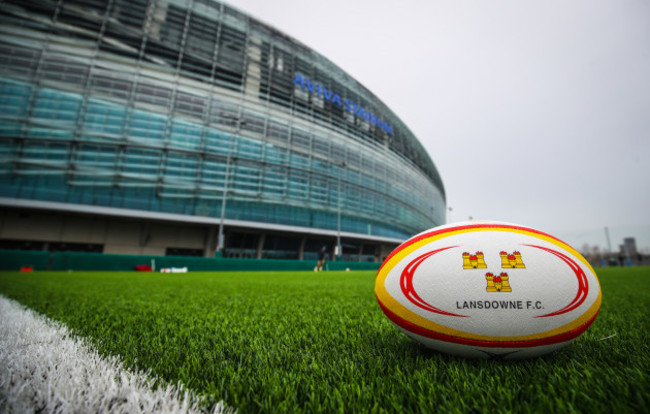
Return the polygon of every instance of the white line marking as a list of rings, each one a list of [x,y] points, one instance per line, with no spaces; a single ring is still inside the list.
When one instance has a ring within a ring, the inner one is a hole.
[[[46,318],[12,300],[0,295],[0,412],[125,413],[193,413],[203,412],[200,407],[203,400],[180,385],[160,385],[156,390],[151,389],[156,379],[146,373],[127,371],[117,357],[103,358],[85,342],[71,334],[64,325]],[[231,413],[236,412],[220,401],[209,411],[213,413]]]
[[[600,337],[600,341],[607,340],[612,338],[616,336],[617,335],[615,332],[614,334],[601,338]]]

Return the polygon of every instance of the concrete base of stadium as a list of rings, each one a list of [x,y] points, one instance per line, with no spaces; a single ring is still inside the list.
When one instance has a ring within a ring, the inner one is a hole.
[[[220,223],[219,219],[196,220],[180,215],[154,213],[132,217],[132,211],[118,211],[121,209],[92,209],[85,212],[65,210],[64,203],[48,203],[56,206],[44,205],[3,206],[0,212],[0,249],[54,252],[77,252],[125,255],[205,257],[211,258],[218,257],[237,259],[275,259],[315,261],[320,250],[325,246],[329,254],[329,261],[339,260],[350,262],[381,262],[401,240],[385,239],[350,233],[341,233],[342,254],[338,257],[334,255],[337,238],[336,231],[323,231],[260,223],[256,223],[252,226],[243,222],[225,221],[223,228],[225,239],[223,251],[217,252],[217,246]]]

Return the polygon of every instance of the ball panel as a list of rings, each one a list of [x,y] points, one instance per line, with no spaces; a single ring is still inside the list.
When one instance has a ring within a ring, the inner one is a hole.
[[[431,349],[449,354],[467,358],[482,359],[494,359],[515,360],[541,356],[563,347],[571,343],[574,339],[567,341],[554,344],[527,348],[515,348],[481,347],[470,345],[462,345],[434,339],[418,335],[400,328],[399,328],[405,335]]]
[[[414,324],[400,317],[391,311],[378,299],[378,302],[382,310],[390,320],[402,330],[427,338],[457,344],[489,348],[516,348],[520,349],[550,345],[570,341],[581,335],[591,324],[596,318],[598,311],[585,323],[571,330],[562,332],[555,335],[543,336],[533,339],[522,339],[498,337],[484,337],[481,339],[468,338],[467,336],[457,336],[445,334],[438,331],[433,331]]]
[[[544,239],[552,239],[570,248],[570,247],[560,240],[550,235],[535,229],[508,223],[490,222],[479,223],[464,224],[458,223],[441,226],[428,230],[417,235],[406,241],[396,248],[384,261],[379,270],[397,254],[402,250],[414,244],[418,243],[422,244],[422,240],[430,239],[434,240],[443,237],[448,233],[457,232],[462,233],[479,230],[502,230],[509,229],[513,231],[520,230],[529,233],[535,234]],[[586,260],[584,263],[591,267]]]

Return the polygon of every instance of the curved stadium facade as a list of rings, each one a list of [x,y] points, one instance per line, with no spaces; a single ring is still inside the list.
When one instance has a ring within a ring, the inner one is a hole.
[[[445,192],[437,169],[418,140],[392,111],[357,81],[322,56],[297,41],[230,6],[211,0],[9,0],[0,2],[0,196],[2,220],[0,248],[89,251],[106,253],[213,256],[221,246],[226,257],[313,259],[323,244],[333,253],[340,240],[344,260],[377,261],[406,237],[444,222]]]

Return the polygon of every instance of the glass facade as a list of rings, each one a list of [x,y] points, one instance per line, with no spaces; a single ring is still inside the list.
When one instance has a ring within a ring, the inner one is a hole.
[[[330,61],[295,40],[225,4],[210,0],[7,0],[0,3],[0,197],[48,201],[218,218],[340,231],[401,239],[444,222],[446,198],[440,176],[426,151],[406,126],[375,96]]]

